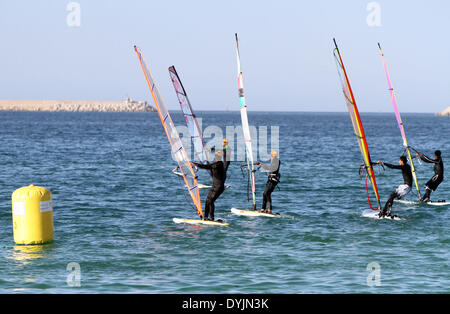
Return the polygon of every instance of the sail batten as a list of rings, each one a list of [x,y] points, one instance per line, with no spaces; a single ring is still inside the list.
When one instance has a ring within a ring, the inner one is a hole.
[[[400,112],[398,108],[396,97],[394,91],[391,81],[385,58],[381,48],[381,46],[378,42],[379,51],[382,58],[384,68],[388,85],[388,89],[390,93],[392,105],[393,105],[394,111],[396,117],[403,141],[403,144],[407,153],[407,156],[409,160],[414,181],[418,195],[419,199],[421,198],[421,195],[419,186],[416,172],[411,153],[410,148],[407,141],[406,134],[404,129],[404,125],[401,118]]]
[[[137,55],[148,85],[164,130],[167,136],[171,148],[173,159],[177,162],[185,184],[192,199],[194,205],[199,216],[203,218],[203,213],[200,199],[200,195],[198,187],[197,178],[190,162],[189,156],[183,146],[177,130],[171,118],[168,110],[157,88],[148,66],[143,57],[140,49],[134,46],[135,51]]]
[[[256,200],[255,175],[253,154],[252,145],[251,135],[248,121],[247,108],[245,98],[241,65],[240,58],[238,37],[236,32],[235,36],[236,42],[237,65],[238,67],[238,91],[240,106],[241,120],[246,150],[247,167],[249,171],[249,176],[251,187],[251,191],[253,206],[254,209],[256,209]]]
[[[344,96],[351,119],[355,135],[356,136],[363,160],[366,171],[371,183],[375,196],[377,200],[378,208],[381,208],[379,193],[372,164],[370,157],[368,146],[363,127],[359,112],[349,80],[338,48],[335,40],[334,39],[335,48],[333,53],[335,58],[338,69],[338,73],[341,81]]]

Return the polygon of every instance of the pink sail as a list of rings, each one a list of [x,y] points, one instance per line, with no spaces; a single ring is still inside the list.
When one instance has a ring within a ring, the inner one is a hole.
[[[401,134],[403,140],[403,144],[406,150],[408,158],[410,163],[414,181],[419,198],[421,198],[421,195],[416,172],[408,143],[407,141],[403,123],[401,118],[393,88],[390,78],[387,66],[384,55],[381,48],[380,44],[378,43],[379,50],[381,55],[386,75],[389,90],[394,111],[398,124]]]

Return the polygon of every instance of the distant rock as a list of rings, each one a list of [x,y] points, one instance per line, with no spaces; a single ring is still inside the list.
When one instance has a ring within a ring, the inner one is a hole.
[[[448,108],[441,112],[436,114],[438,116],[450,116],[450,107],[448,107]]]
[[[152,112],[156,110],[145,101],[135,101],[131,98],[128,98],[123,101],[84,101],[62,100],[0,100],[0,110],[7,111],[58,111],[81,112]]]

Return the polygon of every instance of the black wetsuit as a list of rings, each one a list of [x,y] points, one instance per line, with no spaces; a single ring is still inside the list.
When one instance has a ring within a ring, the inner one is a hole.
[[[404,180],[404,184],[406,184],[410,186],[411,188],[413,179],[411,168],[409,164],[399,165],[393,165],[388,163],[384,163],[382,164],[386,166],[389,168],[394,169],[398,169],[402,171],[403,178]]]
[[[231,155],[229,151],[228,145],[227,145],[223,147],[223,157],[225,170],[225,180],[226,178],[226,172],[228,168],[230,163]]]
[[[212,172],[212,187],[209,192],[206,199],[205,206],[205,212],[204,219],[208,219],[208,217],[214,220],[214,215],[215,205],[214,203],[218,197],[222,194],[225,189],[226,172],[228,168],[230,162],[228,161],[225,162],[221,161],[216,161],[213,163],[204,165],[200,164],[194,163],[198,168],[205,169],[210,169]],[[226,161],[226,154],[224,150],[224,158]]]
[[[434,175],[426,184],[426,192],[422,199],[425,200],[429,199],[431,192],[431,191],[435,191],[444,178],[444,169],[443,162],[441,156],[440,156],[436,159],[432,159],[422,154],[421,156],[420,154],[420,159],[427,163],[433,163],[434,165]]]
[[[387,163],[383,163],[383,165],[387,166],[389,168],[394,169],[398,169],[402,171],[403,178],[404,180],[404,184],[409,185],[407,186],[412,187],[412,180],[413,180],[411,168],[409,164],[399,165],[395,165]],[[390,214],[390,210],[392,206],[393,202],[395,198],[399,198],[399,196],[396,191],[395,189],[395,191],[390,194],[389,198],[384,207],[382,214],[386,215]]]
[[[263,195],[262,209],[266,210],[267,205],[269,210],[272,210],[272,202],[271,195],[277,185],[280,181],[280,175],[279,170],[281,163],[278,157],[274,157],[270,166],[266,166],[262,164],[260,166],[269,171],[268,178],[265,189]]]

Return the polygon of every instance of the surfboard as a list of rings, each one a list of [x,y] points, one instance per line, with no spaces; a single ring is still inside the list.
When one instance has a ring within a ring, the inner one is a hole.
[[[221,221],[213,221],[197,219],[189,219],[177,218],[173,218],[173,222],[176,223],[181,223],[198,225],[202,225],[219,226],[229,226],[229,223],[228,223]]]
[[[376,219],[380,219],[397,220],[405,220],[395,215],[393,217],[391,216],[387,216],[379,217],[379,211],[376,211],[369,209],[364,211],[363,210],[362,217],[364,217]]]
[[[277,217],[281,217],[281,215],[277,213],[273,214],[266,213],[258,211],[248,210],[240,210],[236,208],[231,208],[231,212],[234,214],[243,216],[254,217],[270,217],[272,218]]]
[[[430,201],[425,203],[428,205],[439,206],[443,206],[450,205],[450,202],[446,202],[445,200],[440,200],[436,201]]]
[[[425,202],[412,201],[406,200],[394,200],[394,202],[410,205],[422,205],[420,204],[426,205],[439,206],[443,206],[450,205],[450,202],[448,202],[444,200],[433,201]]]

